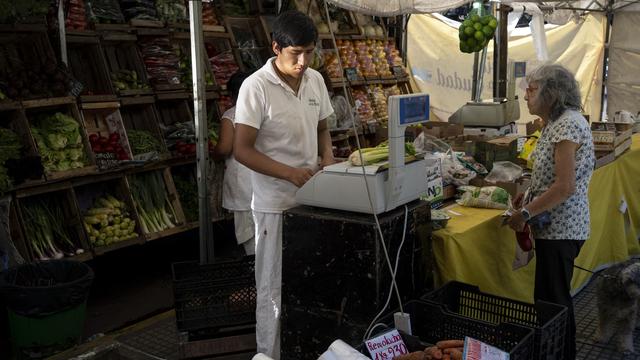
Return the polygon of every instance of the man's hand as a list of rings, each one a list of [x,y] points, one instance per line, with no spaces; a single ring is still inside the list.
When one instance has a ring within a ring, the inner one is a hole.
[[[320,163],[320,169],[322,169],[327,166],[332,165],[338,162],[332,155],[331,157],[323,158],[322,159]]]
[[[312,170],[308,168],[291,168],[291,169],[286,179],[290,182],[299,187],[303,186],[314,174]]]

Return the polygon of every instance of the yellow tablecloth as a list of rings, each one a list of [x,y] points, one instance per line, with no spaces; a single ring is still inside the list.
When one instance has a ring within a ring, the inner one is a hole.
[[[501,227],[500,210],[481,209],[452,205],[447,212],[451,217],[446,228],[434,232],[433,245],[436,270],[436,287],[452,279],[478,285],[482,291],[532,303],[535,269],[535,259],[525,267],[512,271],[512,263],[514,258],[516,242],[514,234],[508,227]],[[589,196],[591,216],[591,237],[584,245],[576,261],[576,265],[592,270],[598,270],[633,255],[640,254],[640,246],[638,242],[640,235],[640,134],[634,134],[631,149],[614,161],[596,170],[592,177],[589,189]],[[584,286],[591,277],[590,273],[575,268],[572,283],[572,289],[575,293]],[[621,212],[621,205],[623,201],[627,204],[626,211]]]

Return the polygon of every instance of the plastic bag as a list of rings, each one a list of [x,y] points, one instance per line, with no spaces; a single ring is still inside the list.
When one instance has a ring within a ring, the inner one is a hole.
[[[499,187],[493,186],[482,187],[470,186],[460,186],[457,191],[462,191],[462,197],[456,202],[459,204],[465,206],[483,208],[503,209],[504,210],[508,209],[511,201],[511,196],[507,191]]]
[[[518,158],[522,159],[527,161],[527,168],[532,169],[533,167],[533,159],[530,157],[536,145],[538,140],[542,133],[538,130],[533,133],[529,137],[524,144],[521,151],[518,156]]]
[[[418,152],[444,153],[449,154],[452,152],[451,147],[445,142],[431,135],[426,134],[423,132],[418,135],[418,136],[413,143],[416,150]]]
[[[519,166],[509,161],[501,161],[493,163],[493,167],[490,173],[486,176],[485,180],[492,183],[501,182],[512,182],[521,177],[523,169]]]
[[[352,127],[354,118],[351,106],[343,95],[334,95],[331,99],[331,103],[334,110],[335,120],[335,128],[340,129],[346,129]]]

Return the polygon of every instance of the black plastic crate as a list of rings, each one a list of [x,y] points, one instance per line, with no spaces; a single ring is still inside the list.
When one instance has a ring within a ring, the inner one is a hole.
[[[422,300],[443,305],[447,310],[467,318],[485,321],[493,324],[508,323],[515,323],[534,329],[534,359],[547,360],[562,360],[565,337],[565,331],[567,320],[567,308],[561,305],[542,301],[537,301],[536,305],[480,292],[479,287],[459,282],[453,281],[446,284],[441,288],[423,296]]]
[[[417,337],[423,342],[433,344],[441,340],[462,339],[468,336],[500,349],[510,354],[510,360],[531,360],[533,355],[533,341],[534,333],[532,329],[519,325],[510,323],[492,324],[484,321],[467,318],[445,310],[443,306],[430,302],[416,300],[405,303],[403,307],[404,312],[410,314],[411,319],[412,335]],[[396,310],[383,317],[380,322],[392,327],[394,323],[393,314]]]
[[[255,266],[255,258],[251,255],[240,260],[202,265],[195,261],[176,263],[172,264],[176,318],[177,330],[193,333],[255,323],[256,294],[254,270]]]

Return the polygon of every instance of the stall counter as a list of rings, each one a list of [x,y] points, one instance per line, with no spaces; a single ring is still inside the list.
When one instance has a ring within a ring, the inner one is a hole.
[[[436,271],[436,286],[455,280],[477,285],[484,292],[532,303],[535,269],[535,257],[528,265],[517,270],[512,270],[516,243],[515,236],[508,226],[501,226],[502,210],[482,209],[453,205],[445,209],[451,218],[446,228],[433,232],[433,247]],[[591,237],[584,245],[576,261],[576,265],[592,271],[596,271],[640,253],[639,237],[640,231],[640,134],[634,134],[631,149],[612,162],[594,171],[589,188],[589,197],[591,216]],[[587,284],[593,274],[576,268],[572,281],[572,293],[576,293]]]

